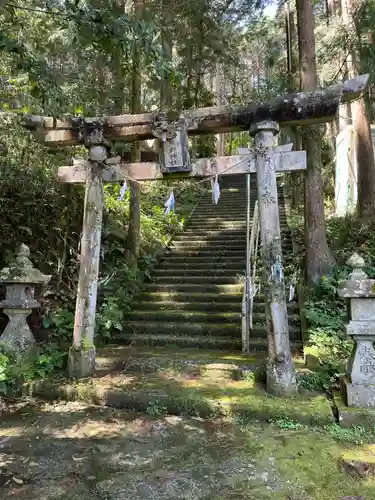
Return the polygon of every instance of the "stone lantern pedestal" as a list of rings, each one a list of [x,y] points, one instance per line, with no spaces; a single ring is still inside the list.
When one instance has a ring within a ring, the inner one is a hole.
[[[350,299],[350,321],[346,328],[347,335],[353,338],[355,343],[346,374],[341,381],[341,393],[344,401],[349,407],[368,408],[375,408],[375,352],[374,348],[375,336],[375,280],[367,277],[363,270],[365,262],[359,255],[354,254],[347,263],[354,269],[348,280],[339,282],[338,296]]]
[[[51,276],[43,275],[39,270],[35,269],[29,259],[30,251],[26,245],[21,245],[16,256],[15,262],[0,271],[0,281],[6,285],[6,299],[0,302],[0,307],[8,317],[9,321],[4,331],[0,337],[0,342],[5,346],[6,350],[14,354],[17,359],[21,361],[34,356],[36,344],[35,339],[26,321],[28,315],[30,315],[33,308],[37,308],[41,305],[34,299],[35,286],[46,283],[50,280]]]

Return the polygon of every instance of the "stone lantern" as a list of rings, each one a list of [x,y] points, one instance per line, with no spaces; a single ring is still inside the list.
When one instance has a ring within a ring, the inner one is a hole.
[[[375,279],[369,279],[363,269],[365,262],[358,254],[354,254],[347,262],[353,269],[348,279],[339,283],[338,293],[340,297],[348,298],[350,302],[350,321],[346,328],[347,335],[353,338],[354,343],[352,355],[347,368],[347,372],[341,381],[341,394],[346,404],[350,407],[375,408],[375,353],[374,349],[375,335]]]
[[[6,349],[14,354],[19,361],[34,356],[36,345],[35,339],[26,321],[27,316],[31,314],[31,310],[40,306],[39,302],[34,298],[35,286],[48,283],[52,276],[44,275],[34,267],[29,259],[30,251],[26,245],[22,244],[17,252],[15,261],[5,268],[0,271],[0,280],[6,287],[6,299],[0,302],[0,308],[3,308],[5,314],[9,317],[9,321],[4,331],[0,337],[0,342],[4,344]]]

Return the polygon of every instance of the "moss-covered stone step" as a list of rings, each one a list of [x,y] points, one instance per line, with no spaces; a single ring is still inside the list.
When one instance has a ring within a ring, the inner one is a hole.
[[[228,212],[236,214],[246,211],[247,204],[246,203],[246,198],[236,201],[235,199],[231,202],[227,201],[225,204],[221,204],[215,205],[209,202],[205,203],[200,203],[196,209],[197,213],[205,213],[210,212],[221,213],[225,213],[225,209],[228,208]],[[253,209],[253,207],[250,208]]]
[[[186,311],[204,311],[211,312],[215,311],[232,312],[238,312],[239,307],[241,311],[241,301],[239,300],[232,302],[218,302],[214,300],[211,302],[205,302],[195,301],[181,302],[169,300],[153,301],[148,300],[142,301],[138,301],[134,303],[134,310],[169,310],[173,309],[175,311],[179,310]],[[265,309],[265,302],[254,302],[253,312],[263,312]],[[297,315],[298,311],[298,307],[297,304],[288,304],[288,313]]]
[[[242,256],[233,257],[229,260],[226,256],[220,255],[190,256],[188,260],[185,256],[181,255],[177,255],[173,252],[164,258],[161,264],[163,268],[168,267],[188,268],[188,267],[203,263],[204,266],[210,267],[214,268],[219,267],[235,268],[239,266],[246,266],[246,259]]]
[[[200,223],[209,222],[214,224],[216,219],[224,222],[231,221],[246,221],[246,210],[244,215],[241,211],[241,213],[233,214],[224,213],[220,214],[214,212],[210,213],[205,212],[205,213],[194,212],[190,222]],[[280,215],[280,224],[287,226],[287,219],[286,215]]]
[[[221,323],[217,324],[213,323],[187,323],[175,321],[176,322],[169,321],[164,324],[158,321],[149,321],[136,320],[132,321],[125,321],[123,324],[123,333],[137,333],[153,335],[156,334],[166,334],[195,336],[212,336],[216,337],[225,336],[241,338],[241,327],[240,322],[234,323]],[[254,335],[261,337],[265,334],[262,327],[259,327]]]
[[[221,258],[216,260],[199,258],[191,258],[188,260],[181,258],[181,260],[173,259],[169,260],[164,260],[161,264],[161,268],[167,272],[171,271],[182,270],[195,269],[199,271],[201,269],[209,270],[224,269],[233,270],[237,271],[238,269],[243,270],[246,264],[245,259],[239,259],[234,261]],[[158,268],[154,271],[157,272]]]
[[[158,311],[168,310],[179,311],[204,311],[211,312],[215,311],[230,312],[238,312],[241,308],[241,303],[240,299],[235,302],[203,302],[197,301],[181,302],[169,300],[154,301],[146,300],[140,300],[133,303],[134,310],[142,311],[146,310],[151,311],[153,310]]]
[[[229,311],[222,312],[216,311],[212,312],[200,311],[184,311],[178,308],[175,312],[173,309],[157,310],[139,310],[135,309],[127,313],[127,319],[132,321],[173,322],[177,324],[188,321],[200,323],[224,323],[239,324],[241,320],[241,310],[237,307],[237,311],[227,312]],[[255,316],[259,319],[265,319],[265,315],[261,313]]]
[[[222,291],[219,293],[215,292],[213,286],[204,291],[204,287],[195,285],[185,285],[182,290],[176,290],[175,286],[168,285],[160,286],[155,289],[150,285],[139,297],[139,301],[154,301],[167,300],[185,302],[200,302],[204,303],[215,302],[227,302],[242,301],[243,291],[243,287],[233,290],[231,285],[226,286],[218,285]],[[254,300],[254,305],[260,303],[265,303],[265,297],[263,293],[258,293]],[[294,303],[289,303],[290,307]]]
[[[195,241],[200,242],[204,241],[205,242],[209,241],[209,242],[221,244],[224,240],[228,245],[228,242],[235,244],[242,244],[246,238],[246,231],[242,230],[222,230],[214,232],[205,231],[201,231],[192,233],[183,233],[175,237],[173,244],[176,244],[176,242],[188,242],[195,243]]]
[[[173,245],[172,249],[181,247],[188,248],[197,248],[207,246],[213,246],[230,247],[230,250],[235,250],[243,248],[246,248],[246,244],[245,235],[241,238],[233,239],[233,241],[230,237],[226,237],[223,232],[222,236],[214,238],[206,238],[203,234],[199,236],[199,239],[193,239],[189,237],[181,239],[175,239],[172,244]]]
[[[184,348],[223,349],[234,351],[240,351],[242,348],[242,343],[241,338],[225,337],[177,335],[171,334],[160,334],[156,335],[127,333],[116,336],[122,343],[140,346],[174,346]],[[251,341],[250,350],[254,352],[258,351],[263,352],[267,351],[267,345],[264,339],[256,341]]]
[[[231,204],[219,205],[215,205],[211,203],[197,205],[193,215],[198,215],[202,216],[206,214],[211,214],[215,215],[216,214],[223,215],[229,213],[235,216],[241,216],[246,218],[246,210],[247,206],[246,203],[246,200],[234,202]],[[254,207],[251,207],[251,211],[253,211]],[[226,212],[225,207],[229,210]]]
[[[246,195],[244,198],[240,198],[231,200],[226,200],[221,203],[221,199],[217,205],[213,204],[210,200],[201,201],[196,207],[196,211],[200,212],[207,211],[207,210],[221,212],[225,212],[225,207],[235,212],[239,209],[242,210],[247,207]],[[285,212],[286,209],[284,205],[279,203],[279,208],[280,212]],[[256,199],[254,197],[249,208],[254,209]]]
[[[237,229],[246,229],[246,220],[243,218],[233,219],[235,218],[229,218],[225,221],[221,218],[203,218],[201,219],[195,219],[190,222],[186,227],[186,231],[192,232],[205,230],[209,231],[216,230],[223,231]]]
[[[207,222],[190,224],[186,229],[183,234],[196,234],[205,233],[210,234],[212,231],[221,232],[233,231],[234,233],[241,232],[246,233],[246,221],[238,221],[234,222],[230,221],[226,223],[211,222]]]
[[[239,266],[221,267],[217,266],[213,267],[202,267],[202,263],[198,266],[190,263],[190,266],[183,268],[174,267],[174,268],[164,266],[164,265],[154,271],[153,278],[162,276],[166,277],[169,276],[173,277],[192,276],[227,276],[232,277],[238,274],[244,274],[244,266]]]
[[[241,248],[233,247],[230,245],[226,245],[225,247],[217,245],[208,245],[207,243],[204,245],[190,245],[190,247],[187,245],[178,245],[175,247],[171,247],[170,252],[166,255],[169,257],[205,257],[209,258],[218,257],[224,257],[229,260],[232,258],[240,258],[244,259],[246,256],[246,248]]]
[[[171,321],[177,323],[188,321],[200,323],[226,323],[237,324],[241,321],[242,317],[240,305],[237,305],[237,310],[229,312],[227,311],[186,311],[179,309],[175,310],[171,309],[153,310],[139,310],[135,309],[127,313],[127,318],[133,321],[154,321],[167,322]],[[256,325],[261,324],[265,324],[266,318],[265,312],[258,310],[253,312],[253,323]],[[289,315],[288,320],[290,325],[298,325],[299,321],[299,317],[296,315]]]
[[[235,216],[226,219],[222,216],[214,215],[207,216],[204,214],[200,214],[203,216],[199,216],[199,214],[194,214],[187,225],[187,227],[197,226],[200,224],[213,224],[212,230],[217,226],[223,225],[225,227],[231,224],[238,226],[246,225],[246,211],[244,215],[241,210],[241,213],[239,213]]]
[[[48,380],[25,384],[24,393],[43,400],[52,401],[56,400],[82,402],[91,406],[102,406],[119,409],[126,409],[149,413],[154,409],[170,415],[194,416],[194,420],[185,422],[190,433],[197,430],[197,418],[207,419],[207,426],[201,426],[202,436],[210,435],[207,429],[211,423],[210,433],[216,429],[211,420],[219,417],[233,417],[248,422],[253,419],[257,424],[281,421],[304,424],[308,426],[322,427],[333,423],[332,413],[325,395],[310,393],[288,399],[269,396],[259,384],[255,384],[255,377],[249,376],[247,381],[242,380],[225,382],[222,378],[206,380],[202,377],[194,384],[190,384],[180,379],[168,379],[169,383],[162,385],[163,378],[157,375],[153,377],[149,373],[142,376],[135,377],[130,374],[113,374],[113,380],[107,376],[78,381],[62,379]],[[371,462],[371,452],[366,449],[348,453],[350,464],[355,457],[364,463]],[[102,495],[101,498],[127,498],[117,494],[124,491],[124,480],[128,480],[128,476],[119,479],[118,487],[113,490],[113,496]],[[278,434],[277,439],[289,443],[291,431],[285,435],[275,427],[274,433]],[[308,462],[299,468],[303,472],[310,467],[314,456],[310,453]],[[328,457],[337,454],[337,447],[330,446]],[[298,448],[289,447],[291,460],[296,450],[303,454]],[[276,446],[276,439],[270,441],[269,454]],[[198,446],[189,459],[194,459],[201,450]],[[324,437],[321,446],[326,451],[328,438]],[[309,433],[309,428],[297,431],[297,435]],[[176,463],[171,454],[166,466]],[[139,438],[134,439],[145,444],[147,437]],[[216,448],[224,454],[229,447]],[[211,448],[206,458],[213,460]],[[160,471],[156,474],[151,470],[153,477],[160,477]],[[228,491],[224,487],[226,483],[222,483],[221,492]],[[174,446],[178,452],[184,445]],[[103,481],[99,484],[112,484],[111,481]],[[185,433],[184,440],[189,439],[189,434]],[[253,456],[249,454],[249,465]],[[319,435],[307,434],[313,438]],[[284,459],[285,452],[279,454]],[[260,498],[251,496],[241,498]],[[306,439],[300,445],[308,443]],[[348,498],[366,498],[357,496]],[[260,474],[260,481],[265,481]],[[242,478],[246,481],[246,473]],[[92,426],[87,428],[92,431]]]
[[[179,336],[206,336],[219,337],[221,336],[241,339],[241,323],[222,323],[218,324],[210,323],[196,323],[170,322],[164,323],[156,321],[137,321],[125,321],[123,324],[123,330],[124,334],[132,333],[154,335],[160,335],[167,334]],[[262,338],[266,338],[265,326],[254,325],[253,330],[254,337]],[[300,334],[300,329],[290,325],[289,332],[291,339],[299,338]]]
[[[185,233],[186,232],[200,231],[202,227],[206,230],[209,231],[240,229],[246,228],[246,220],[239,219],[237,220],[224,221],[216,219],[214,223],[210,222],[210,221],[198,223],[193,220],[187,225]]]
[[[241,229],[246,232],[246,220],[239,220],[235,221],[231,220],[225,222],[218,218],[219,219],[211,220],[193,221],[186,226],[186,229],[183,234],[188,234],[204,232],[218,231],[222,232],[223,231],[239,230]],[[281,229],[282,234],[290,235],[290,229],[287,225],[283,225]]]
[[[171,284],[175,283],[180,284],[204,284],[205,282],[213,284],[235,284],[239,282],[240,277],[234,276],[231,273],[228,277],[227,275],[221,276],[216,276],[209,273],[204,276],[200,275],[196,276],[188,275],[180,276],[164,275],[154,276],[153,281],[156,284]]]
[[[233,256],[242,256],[244,259],[246,255],[246,246],[241,244],[233,245],[223,245],[211,242],[199,242],[198,244],[186,241],[187,242],[175,242],[175,246],[171,248],[171,256],[184,256],[188,257],[193,256],[200,256],[204,255],[209,256],[227,256],[228,261]]]
[[[220,183],[220,191],[222,192],[235,194],[236,193],[245,193],[246,195],[246,185],[245,187],[242,179],[238,182],[234,181],[232,177],[229,184],[227,184],[224,179],[223,177]],[[207,193],[212,193],[211,189],[208,189]],[[252,192],[256,193],[256,192],[255,188]]]
[[[221,200],[223,205],[230,204],[236,201],[242,202],[246,203],[246,199],[247,195],[246,192],[241,192],[237,191],[237,192],[228,193],[223,192],[222,191],[223,195],[217,206],[219,205]],[[205,204],[212,205],[212,194],[210,194],[210,196],[203,197],[200,201],[199,206],[201,206]],[[253,197],[251,197],[251,203],[254,204],[256,199],[257,199],[255,193],[253,193]],[[224,198],[224,193],[225,193],[225,197]]]
[[[236,199],[230,200],[228,197],[224,202],[216,204],[212,203],[212,199],[204,200],[200,201],[196,208],[197,211],[216,210],[219,212],[224,211],[225,206],[234,211],[239,207],[242,209],[247,206],[246,197],[244,197],[237,197]],[[252,203],[254,207],[255,202],[255,198]]]
[[[246,254],[245,248],[240,250],[228,248],[211,248],[207,247],[200,247],[186,248],[182,247],[178,248],[174,248],[170,254],[169,253],[170,257],[179,257],[183,256],[186,261],[186,258],[194,257],[224,257],[228,259],[235,258],[245,258]]]
[[[246,197],[245,199],[229,201],[225,203],[220,203],[216,205],[209,202],[199,203],[194,213],[196,212],[200,214],[209,212],[212,213],[226,213],[226,208],[230,212],[235,214],[241,212],[244,210],[246,214],[247,202],[246,204]],[[286,210],[284,206],[279,206],[279,210],[280,214],[285,214]],[[251,212],[253,212],[255,204],[255,199],[250,208]]]
[[[200,216],[198,213],[194,213],[192,217],[189,221],[188,227],[194,226],[192,225],[198,226],[201,224],[211,224],[216,225],[223,224],[228,224],[232,223],[237,224],[246,224],[246,216],[242,213],[235,216],[225,218],[224,216],[213,215],[209,216],[204,215]]]
[[[168,255],[173,256],[177,256],[184,252],[199,252],[203,254],[205,252],[211,253],[213,252],[224,255],[228,255],[228,256],[237,254],[246,250],[246,247],[243,246],[242,242],[238,242],[237,244],[233,245],[228,244],[228,239],[223,247],[222,241],[216,242],[203,241],[199,241],[195,240],[194,242],[185,241],[179,242],[173,242],[169,248],[170,252]]]
[[[224,349],[232,351],[242,351],[242,342],[241,338],[204,336],[196,336],[165,334],[152,335],[144,334],[135,334],[127,333],[116,336],[123,344],[128,345],[157,347],[160,346],[172,346],[180,348],[219,349]],[[267,342],[265,338],[251,338],[249,346],[251,352],[267,352]],[[302,346],[301,342],[291,340],[291,347],[294,352],[298,352]]]
[[[235,302],[242,303],[243,288],[241,291],[218,293],[212,293],[212,289],[207,292],[201,291],[191,291],[162,290],[152,291],[149,286],[142,294],[139,295],[138,300],[148,302],[157,302],[165,300],[176,302],[205,303],[212,303]]]
[[[184,232],[177,235],[176,238],[186,237],[187,238],[195,235],[200,236],[203,234],[208,237],[221,237],[224,235],[230,235],[234,237],[243,237],[246,233],[246,224],[242,223],[239,227],[226,227],[222,228],[215,225],[211,227],[202,229],[202,225],[194,228],[187,228]]]
[[[198,240],[187,239],[174,241],[173,244],[172,251],[175,249],[179,251],[187,251],[202,250],[206,249],[230,253],[231,252],[246,251],[246,241],[245,236],[241,239],[235,240],[229,237],[225,239],[203,239],[203,237]],[[293,248],[291,240],[285,240],[283,243],[283,247],[284,253],[291,252]]]
[[[202,293],[207,292],[220,294],[229,292],[227,293],[243,292],[243,283],[231,284],[214,284],[209,281],[206,283],[201,284],[193,283],[186,283],[182,284],[176,283],[172,283],[167,284],[165,283],[153,283],[149,284],[147,288],[149,292],[198,292]]]

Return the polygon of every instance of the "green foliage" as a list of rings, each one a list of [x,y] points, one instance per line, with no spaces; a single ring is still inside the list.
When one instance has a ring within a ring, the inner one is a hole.
[[[359,426],[355,426],[348,428],[343,427],[336,423],[333,424],[325,425],[319,430],[322,432],[330,436],[340,442],[361,445],[368,443],[375,443],[375,428],[369,429]],[[280,419],[269,422],[284,430],[297,431],[307,427],[303,424],[289,419]]]
[[[167,413],[167,408],[164,404],[157,400],[150,402],[150,405],[146,408],[146,413],[152,417],[161,417],[166,415]]]
[[[287,419],[281,418],[277,420],[273,421],[273,420],[269,421],[281,429],[288,430],[298,430],[304,427],[304,425],[303,424]]]
[[[340,269],[330,276],[323,276],[320,283],[309,295],[306,301],[303,313],[309,324],[309,333],[308,342],[316,355],[320,359],[334,371],[340,371],[350,355],[352,343],[344,337],[344,326],[347,319],[347,308],[346,303],[337,297],[337,285],[342,273]]]
[[[321,360],[325,363],[332,367],[333,370],[342,371],[343,366],[349,358],[353,345],[351,341],[339,335],[335,332],[329,329],[311,329],[309,335],[309,344],[315,348]]]
[[[59,308],[52,310],[43,320],[43,328],[50,329],[52,338],[58,339],[61,341],[65,340],[67,341],[71,340],[72,333],[74,324],[74,313],[73,309],[70,310],[66,308],[59,307]]]
[[[375,219],[370,219],[366,221],[353,217],[350,216],[341,218],[330,218],[327,224],[327,228],[330,245],[333,250],[338,263],[342,271],[341,275],[346,276],[350,269],[345,265],[347,260],[355,252],[360,254],[364,259],[366,264],[365,271],[370,278],[375,278]]]
[[[337,288],[340,280],[347,279],[351,270],[346,264],[347,260],[354,252],[358,252],[365,260],[366,264],[365,271],[369,277],[375,277],[375,220],[370,220],[365,222],[353,217],[338,218],[332,217],[327,222],[327,228],[330,246],[338,264],[330,276],[323,276],[319,284],[307,294],[305,307],[303,312],[308,323],[309,331],[309,345],[318,358],[328,366],[331,375],[341,372],[352,351],[352,342],[345,336],[345,325],[348,321],[348,306],[347,301],[338,297]]]
[[[342,442],[353,443],[357,445],[361,445],[367,443],[375,443],[375,427],[371,429],[366,429],[360,426],[354,426],[350,428],[346,428],[342,427],[338,424],[330,424],[332,425],[325,426],[324,429],[329,435],[338,441]]]
[[[298,374],[297,382],[299,386],[307,390],[312,391],[320,392],[325,391],[330,388],[334,379],[328,372],[323,371],[321,372],[313,372]]]
[[[10,390],[15,390],[24,382],[28,382],[37,379],[42,379],[54,372],[63,368],[66,360],[66,355],[59,349],[57,345],[50,344],[41,347],[35,360],[20,364],[13,354],[6,350],[5,345],[0,345],[0,394],[7,395]]]
[[[21,371],[21,374],[25,382],[31,381],[37,379],[42,379],[56,371],[60,371],[65,365],[67,355],[60,350],[58,345],[49,344],[41,348],[35,361],[31,363],[27,370]]]
[[[7,387],[9,383],[12,379],[11,371],[11,367],[12,361],[8,355],[3,352],[0,352],[0,395],[2,394],[6,394],[7,392]]]

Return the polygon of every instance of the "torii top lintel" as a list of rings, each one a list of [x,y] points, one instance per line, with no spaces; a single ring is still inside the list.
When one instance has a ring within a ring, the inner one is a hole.
[[[181,111],[186,120],[189,135],[209,134],[243,130],[248,130],[251,124],[264,120],[274,120],[281,126],[306,125],[327,122],[333,119],[340,103],[349,102],[358,98],[367,87],[369,75],[362,75],[355,78],[328,88],[307,93],[303,92],[276,97],[265,103],[250,103],[246,105],[227,105],[210,107]],[[96,121],[102,124],[102,132],[105,139],[111,142],[125,141],[130,142],[154,138],[153,131],[157,113],[146,113],[134,115],[124,115],[96,118],[71,118],[57,119],[52,117],[32,116],[25,119],[24,123],[25,127],[35,132],[40,141],[53,145],[65,146],[83,143],[84,139],[83,128],[87,125]],[[179,117],[180,112],[169,112],[167,118],[172,122]]]

